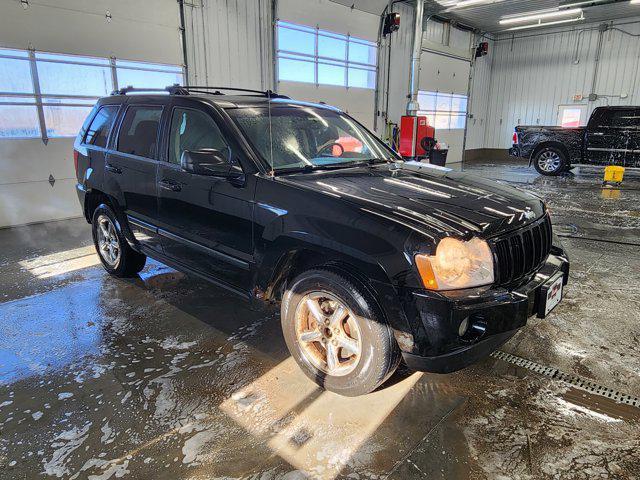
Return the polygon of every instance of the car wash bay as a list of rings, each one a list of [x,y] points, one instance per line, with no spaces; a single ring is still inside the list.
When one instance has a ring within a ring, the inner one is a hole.
[[[402,370],[379,391],[365,397],[345,398],[320,390],[303,375],[286,352],[276,312],[251,309],[223,291],[152,261],[136,280],[110,278],[96,260],[85,221],[70,220],[3,231],[1,322],[0,449],[4,478],[64,477],[115,474],[133,478],[342,478],[354,473],[364,478],[495,478],[498,474],[513,478],[571,476],[577,469],[629,478],[638,470],[638,408],[612,399],[545,374],[541,365],[632,397],[640,397],[638,331],[640,265],[637,256],[639,179],[630,179],[623,189],[602,191],[588,172],[568,179],[542,179],[521,166],[506,163],[464,165],[469,174],[489,175],[545,196],[574,264],[565,300],[549,320],[533,320],[500,350],[537,365],[538,372],[526,368],[529,364],[510,357],[491,358],[453,375],[428,375]]]
[[[151,260],[136,279],[118,279],[107,274],[100,263],[74,191],[76,180],[72,153],[75,134],[96,99],[124,86],[162,88],[173,83],[275,90],[300,100],[336,105],[389,143],[407,107],[413,46],[415,1],[391,2],[391,11],[400,14],[400,29],[380,38],[380,21],[389,4],[387,0],[157,1],[152,10],[143,2],[40,1],[3,2],[0,17],[0,479],[309,479],[531,479],[636,478],[640,469],[640,255],[640,172],[628,169],[621,184],[602,185],[603,167],[579,167],[560,176],[542,177],[523,159],[507,157],[515,125],[584,125],[596,106],[639,106],[637,60],[640,54],[640,6],[624,2],[599,1],[579,12],[553,17],[553,12],[570,9],[563,0],[547,1],[542,22],[569,21],[514,30],[500,21],[539,11],[539,1],[465,2],[425,0],[419,49],[418,112],[436,127],[436,138],[449,147],[448,168],[522,189],[546,200],[554,227],[571,259],[571,273],[563,301],[546,320],[533,319],[496,353],[463,371],[447,375],[412,372],[404,366],[375,393],[351,399],[322,390],[299,370],[283,342],[279,308],[248,304],[207,282]]]

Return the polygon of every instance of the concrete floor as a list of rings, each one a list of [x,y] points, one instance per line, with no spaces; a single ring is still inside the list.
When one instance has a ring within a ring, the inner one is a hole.
[[[617,404],[493,357],[457,374],[442,376],[400,371],[384,388],[368,396],[349,400],[320,390],[301,373],[286,352],[275,311],[255,311],[211,285],[151,261],[138,280],[119,280],[106,275],[94,254],[88,225],[81,219],[0,231],[0,478],[189,479],[235,478],[268,480],[313,478],[390,479],[540,479],[640,478],[640,409]],[[533,320],[502,349],[508,352],[640,398],[640,178],[628,178],[620,190],[601,189],[599,174],[583,172],[560,178],[541,178],[520,163],[468,164],[464,170],[513,184],[548,200],[555,224],[573,260],[566,299],[547,320]]]

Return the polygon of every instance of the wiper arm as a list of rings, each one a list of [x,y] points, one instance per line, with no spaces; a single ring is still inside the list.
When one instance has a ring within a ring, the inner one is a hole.
[[[383,162],[388,162],[384,159],[367,159],[363,160],[348,162],[338,162],[329,164],[317,165],[314,167],[317,169],[328,168],[332,169],[337,168],[349,168],[363,166],[372,166],[378,163]]]
[[[292,173],[308,173],[313,171],[317,169],[317,166],[309,164],[310,165],[305,165],[301,166],[280,168],[272,169],[275,175],[281,174]]]

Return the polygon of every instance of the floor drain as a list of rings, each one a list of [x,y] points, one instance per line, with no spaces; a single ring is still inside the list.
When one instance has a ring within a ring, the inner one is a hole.
[[[581,390],[610,399],[618,403],[640,408],[640,399],[598,384],[592,381],[573,375],[562,372],[556,368],[546,366],[514,355],[501,351],[495,351],[490,355],[494,358],[499,359],[542,375],[561,381]]]

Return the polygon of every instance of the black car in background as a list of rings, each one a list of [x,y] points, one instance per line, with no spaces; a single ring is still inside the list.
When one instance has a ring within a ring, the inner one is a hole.
[[[374,390],[392,374],[402,357],[412,369],[444,373],[463,368],[497,349],[534,315],[545,317],[558,303],[568,278],[569,260],[552,233],[550,218],[542,201],[520,191],[469,175],[404,161],[353,118],[332,107],[295,101],[269,92],[230,96],[198,88],[170,87],[167,94],[141,94],[126,88],[98,101],[76,139],[74,155],[78,194],[102,264],[114,276],[133,276],[142,269],[147,255],[175,268],[205,278],[249,301],[280,302],[282,330],[289,350],[304,372],[321,386],[344,395],[360,395]]]
[[[540,174],[555,176],[567,171],[577,164],[586,164],[606,166],[613,165],[628,167],[640,167],[640,107],[599,107],[594,110],[586,127],[571,128],[540,126],[519,126],[515,128],[514,144],[510,151],[511,156],[527,158]]]

